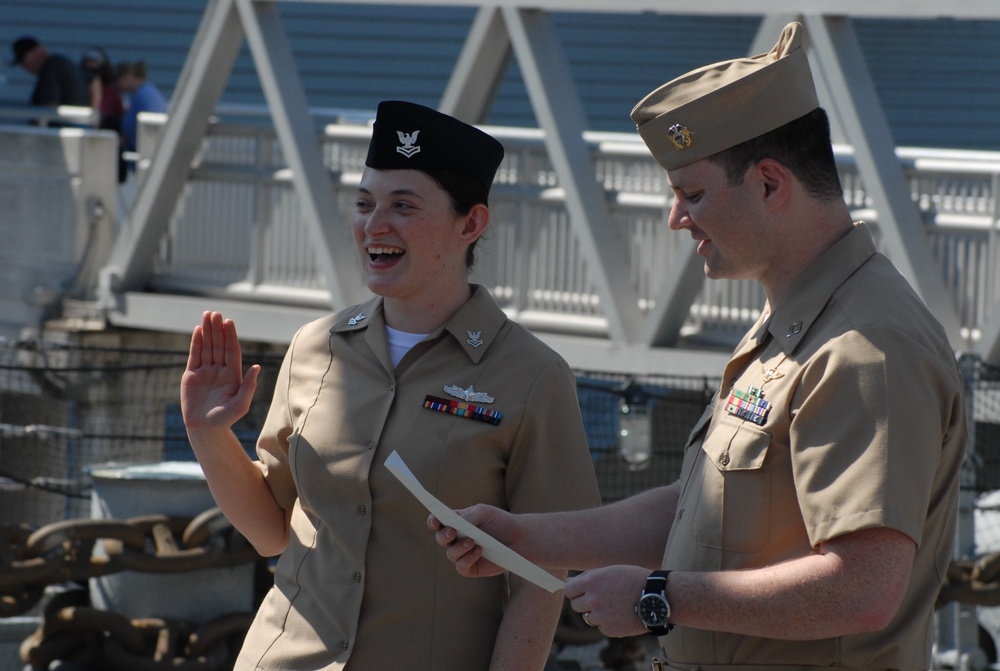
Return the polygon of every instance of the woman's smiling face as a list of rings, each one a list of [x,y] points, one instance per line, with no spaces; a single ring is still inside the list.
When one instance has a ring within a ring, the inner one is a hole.
[[[463,232],[465,217],[455,212],[449,196],[433,178],[418,170],[378,170],[366,167],[359,186],[353,222],[353,234],[360,256],[368,288],[375,294],[394,299],[426,298],[456,285],[464,287],[467,283],[466,252],[469,243]]]

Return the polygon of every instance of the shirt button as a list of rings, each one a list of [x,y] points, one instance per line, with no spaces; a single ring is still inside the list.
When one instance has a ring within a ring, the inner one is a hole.
[[[375,441],[373,440],[369,440],[367,444],[367,449],[369,450],[373,449],[375,445]]]
[[[730,461],[730,457],[728,452],[724,452],[720,457],[720,465],[724,467],[728,465]]]
[[[358,510],[360,515],[365,516],[367,512],[367,506],[363,504],[359,506]]]
[[[362,579],[362,576],[360,572],[356,572],[355,574],[354,572],[353,578],[355,583],[360,583]]]
[[[388,389],[390,392],[394,392],[395,388],[395,386],[394,384],[390,384]]]
[[[340,646],[343,651],[347,651],[349,647],[349,642],[347,641],[342,641],[340,645]]]

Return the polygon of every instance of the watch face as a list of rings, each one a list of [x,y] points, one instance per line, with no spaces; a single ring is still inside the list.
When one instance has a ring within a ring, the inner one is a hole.
[[[645,594],[639,601],[637,609],[639,617],[644,624],[651,627],[662,626],[666,625],[669,617],[669,606],[665,599],[659,594]]]

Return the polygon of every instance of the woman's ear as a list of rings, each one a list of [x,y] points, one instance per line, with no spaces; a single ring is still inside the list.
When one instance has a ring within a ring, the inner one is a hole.
[[[467,244],[471,244],[477,240],[485,231],[489,224],[489,210],[486,205],[481,203],[473,206],[470,210],[464,217],[464,224],[461,231],[461,239]]]

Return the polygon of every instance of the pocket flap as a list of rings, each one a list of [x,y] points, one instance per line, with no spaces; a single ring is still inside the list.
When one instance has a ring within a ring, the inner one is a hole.
[[[751,470],[761,468],[763,464],[771,438],[770,434],[760,429],[751,423],[728,417],[721,419],[711,428],[702,445],[703,450],[720,471]]]

